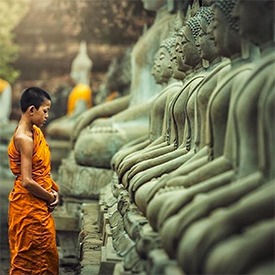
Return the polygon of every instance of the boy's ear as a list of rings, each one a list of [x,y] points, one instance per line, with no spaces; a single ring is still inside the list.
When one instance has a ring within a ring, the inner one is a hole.
[[[33,114],[35,110],[35,106],[33,105],[32,105],[28,107],[28,112],[31,114]]]

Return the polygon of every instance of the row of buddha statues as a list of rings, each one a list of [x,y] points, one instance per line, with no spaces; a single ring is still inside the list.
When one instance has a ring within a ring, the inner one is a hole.
[[[75,196],[79,198],[95,197],[101,192],[103,202],[109,214],[114,247],[123,260],[119,267],[121,272],[157,274],[213,274],[274,274],[274,269],[275,197],[274,178],[275,170],[274,155],[275,80],[273,74],[275,64],[274,37],[274,0],[231,0],[173,1],[173,12],[170,11],[171,1],[143,1],[145,9],[157,11],[155,22],[142,36],[136,44],[132,53],[132,76],[129,96],[93,108],[81,114],[70,137],[72,148],[69,156],[60,167],[60,182],[65,196]],[[90,175],[83,180],[82,175],[84,170]],[[80,188],[85,188],[85,194],[78,193]],[[107,172],[106,178],[97,176]]]

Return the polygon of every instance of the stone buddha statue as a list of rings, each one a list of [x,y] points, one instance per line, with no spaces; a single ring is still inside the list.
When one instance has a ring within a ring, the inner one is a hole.
[[[92,101],[92,92],[90,86],[90,77],[92,66],[92,61],[89,57],[87,53],[87,46],[85,41],[81,41],[78,54],[75,58],[72,63],[71,69],[70,76],[75,85],[70,93],[68,98],[67,111],[67,115],[56,120],[50,123],[47,127],[47,137],[55,139],[65,139],[69,141],[74,128],[74,124],[77,117],[80,113],[87,109],[91,107]]]
[[[7,151],[7,147],[10,139],[17,125],[17,122],[10,119],[10,117],[12,109],[12,88],[9,82],[1,78],[0,79],[0,154],[1,158],[0,171],[0,175],[9,177],[13,175],[9,172],[9,161],[6,153]]]
[[[151,110],[150,117],[149,134],[144,137],[141,142],[138,142],[134,145],[130,143],[125,147],[127,148],[122,148],[116,153],[112,159],[113,167],[114,170],[117,170],[122,160],[126,157],[130,156],[131,154],[141,150],[153,143],[156,144],[161,136],[165,128],[164,124],[165,110],[166,103],[172,95],[173,95],[181,88],[182,84],[182,73],[178,72],[178,74],[173,77],[173,72],[172,68],[171,61],[173,50],[175,46],[175,37],[173,34],[172,36],[164,40],[161,44],[159,49],[156,54],[154,65],[152,69],[152,73],[157,82],[162,85],[163,88],[160,94],[156,98]]]
[[[121,155],[119,150],[118,155],[123,156],[119,161],[119,165],[116,162],[115,169],[118,174],[118,176],[128,170],[127,165],[132,166],[131,164],[136,162],[140,156],[141,160],[145,155],[145,159],[150,157],[152,158],[154,153],[159,149],[163,149],[161,147],[165,150],[174,150],[174,145],[167,146],[167,137],[166,132],[169,127],[167,127],[168,121],[166,114],[169,110],[169,106],[171,99],[179,93],[182,89],[182,81],[173,82],[176,81],[172,79],[173,83],[167,86],[161,93],[154,104],[151,115],[150,119],[150,135],[148,141],[149,145],[144,146],[140,147],[144,149],[138,151],[134,150],[132,154],[124,154],[124,151]],[[179,70],[177,60],[174,53],[174,48],[176,47],[174,34],[172,34],[172,37],[168,39],[169,43],[164,42],[161,47],[160,51],[163,55],[163,58],[168,57],[170,58],[165,58],[167,63],[163,70],[162,74],[171,74],[171,66],[173,71],[173,78],[182,80],[185,75],[183,70]],[[190,66],[185,65],[185,70],[189,70],[190,75],[191,73]],[[154,123],[160,120],[164,122],[163,124]],[[167,118],[163,121],[163,109],[164,111],[164,117]],[[162,132],[161,136],[155,134]],[[164,152],[161,151],[156,153],[160,154]],[[130,158],[133,156],[134,161]],[[182,34],[178,37],[182,38]],[[180,39],[178,43],[181,43]],[[158,129],[156,133],[155,129]],[[131,147],[134,148],[135,146]]]
[[[151,151],[146,155],[144,154],[142,159],[135,155],[136,161],[132,164],[135,164],[129,171],[128,179],[134,182],[138,181],[141,184],[140,175],[142,178],[145,172],[147,174],[143,180],[145,182],[150,179],[150,176],[155,174],[150,172],[145,168],[153,168],[158,165],[160,165],[172,158],[171,153],[181,144],[184,139],[184,125],[186,121],[185,116],[178,114],[177,106],[178,98],[181,98],[181,103],[186,104],[188,97],[188,90],[193,91],[192,87],[195,87],[204,75],[200,72],[201,64],[197,49],[195,45],[190,26],[186,26],[182,32],[181,39],[184,34],[184,44],[191,44],[191,46],[186,48],[187,51],[192,52],[192,58],[185,58],[186,65],[181,59],[180,62],[179,69],[186,72],[189,77],[185,78],[186,82],[183,83],[182,89],[172,100],[173,103],[169,102],[168,106],[169,114],[167,112],[166,119],[168,121],[166,124],[167,129],[164,137],[163,138],[164,141],[159,148],[150,147]],[[177,152],[179,156],[187,152],[186,148],[183,148]],[[146,179],[147,175],[149,178]]]
[[[92,91],[90,85],[90,77],[92,66],[92,61],[89,57],[87,53],[87,49],[86,42],[81,41],[78,53],[72,63],[70,75],[70,81],[72,81],[74,86],[70,92],[68,97],[67,104],[67,114],[59,118],[55,119],[48,124],[46,128],[46,133],[49,145],[51,148],[51,159],[53,166],[54,170],[58,170],[60,164],[63,158],[67,157],[69,151],[71,147],[71,135],[74,130],[76,121],[79,115],[87,109],[91,107],[92,103]]]
[[[10,83],[5,80],[0,78],[0,125],[8,123],[10,116],[11,112],[12,100],[12,89]]]
[[[203,120],[205,120],[206,109],[207,101],[207,97],[209,98],[212,92],[217,84],[219,77],[227,71],[229,66],[229,62],[224,60],[221,64],[221,59],[213,49],[213,44],[209,38],[208,40],[210,44],[206,45],[202,45],[202,52],[203,57],[208,59],[210,66],[208,69],[209,70],[197,90],[193,91],[193,103],[192,101],[192,97],[190,97],[189,102],[189,106],[195,106],[194,101],[196,102],[200,100],[200,108],[201,110],[200,115],[194,111],[194,107],[189,108],[188,112],[194,116],[196,116],[196,126],[189,131],[189,136],[192,141],[191,144],[191,148],[188,153],[182,154],[178,157],[176,155],[174,160],[178,161],[178,165],[181,165],[186,162],[190,162],[184,158],[190,155],[192,160],[198,152],[194,145],[194,132],[198,132],[198,121],[202,121],[201,125],[199,126],[200,130],[205,128],[201,127],[205,124]],[[142,185],[136,192],[136,202],[139,207],[143,212],[146,204],[146,196],[143,195],[151,189],[153,185],[158,183],[158,180],[154,180]],[[202,26],[206,31],[206,27],[211,20],[208,13],[208,18],[205,19],[203,18],[199,21]],[[200,157],[204,155],[206,163],[206,150],[202,155],[200,152]],[[180,166],[174,165],[174,171]],[[203,16],[207,16],[207,13],[203,13]],[[162,171],[169,171],[164,169],[166,168],[163,168]],[[166,161],[165,165],[170,165]],[[163,181],[166,176],[163,177]],[[184,144],[183,142],[180,147]],[[211,47],[211,50],[208,49]],[[203,109],[205,110],[203,113]],[[192,120],[194,121],[194,117]],[[203,140],[203,144],[205,143]]]
[[[248,226],[244,233],[245,234],[235,234],[231,237],[227,238],[218,245],[213,250],[207,258],[204,269],[206,274],[223,274],[227,273],[236,274],[273,274],[275,269],[274,262],[274,241],[275,243],[274,233],[275,229],[274,224],[274,217],[265,219],[251,226]],[[228,255],[225,258],[224,255]],[[241,254],[241,260],[239,259]]]
[[[162,66],[158,68],[160,76],[165,79],[169,78],[167,85],[161,92],[154,103],[150,116],[149,135],[146,139],[145,144],[139,147],[139,152],[137,150],[133,150],[133,154],[122,154],[118,161],[113,160],[116,162],[114,168],[120,177],[135,163],[137,162],[136,157],[140,152],[140,158],[144,157],[144,153],[148,151],[148,152],[166,144],[166,127],[167,122],[163,120],[168,107],[167,105],[170,101],[169,99],[173,96],[181,89],[182,85],[182,80],[184,76],[183,72],[179,71],[177,67],[174,67],[175,62],[174,53],[176,37],[176,33],[180,29],[182,25],[180,13],[179,12],[174,24],[174,29],[170,37],[163,41],[160,47],[159,52],[159,57],[160,57]],[[115,155],[114,159],[117,157]],[[120,151],[117,153],[120,154]],[[171,58],[173,61],[172,63]]]
[[[215,38],[222,52],[223,56],[228,56],[231,60],[231,68],[227,75],[220,80],[218,85],[211,95],[208,106],[208,114],[206,115],[207,123],[206,146],[208,153],[211,157],[206,163],[203,159],[185,164],[167,178],[163,185],[177,186],[184,189],[182,191],[176,190],[166,190],[169,192],[164,192],[159,196],[154,196],[155,192],[161,188],[161,184],[158,186],[156,185],[149,198],[149,200],[153,197],[152,203],[150,203],[147,211],[149,220],[151,224],[154,228],[161,226],[167,218],[178,212],[188,202],[195,196],[200,188],[204,192],[213,188],[224,185],[232,180],[235,172],[233,170],[234,163],[233,148],[228,144],[232,139],[232,132],[225,127],[230,128],[227,122],[228,112],[230,117],[229,105],[231,107],[235,99],[234,94],[236,87],[250,72],[253,66],[251,63],[253,56],[249,59],[241,59],[241,40],[235,27],[236,23],[233,19],[229,21],[224,15],[229,12],[229,16],[232,11],[234,6],[234,2],[230,1],[231,9],[224,9],[229,6],[216,0],[215,17],[215,22],[219,22],[218,26],[214,32]],[[177,193],[179,199],[171,201],[170,197]],[[174,217],[173,224],[180,217]],[[220,148],[224,146],[224,153]],[[158,205],[163,205],[162,210]],[[224,37],[227,32],[227,38]],[[234,18],[232,16],[227,18]]]
[[[157,224],[154,229],[159,230],[164,249],[168,252],[172,259],[177,259],[178,265],[182,267],[182,274],[247,274],[256,266],[255,271],[260,270],[267,263],[274,260],[274,250],[272,246],[267,247],[268,243],[274,243],[274,167],[274,123],[272,123],[274,116],[274,80],[271,76],[271,69],[274,64],[274,44],[270,40],[274,32],[274,26],[270,25],[271,13],[274,9],[270,1],[253,1],[252,6],[256,5],[255,11],[251,15],[254,21],[246,23],[247,31],[241,24],[241,31],[244,38],[249,39],[261,47],[263,56],[261,63],[248,60],[249,65],[241,58],[240,51],[241,40],[238,34],[238,29],[234,28],[236,22],[232,14],[235,2],[227,1],[216,1],[215,16],[215,40],[219,46],[225,50],[223,56],[228,56],[232,60],[231,69],[226,76],[222,77],[217,86],[210,96],[206,117],[208,126],[211,131],[205,135],[205,144],[212,159],[207,163],[202,163],[209,171],[208,177],[203,175],[206,171],[197,170],[198,183],[195,178],[188,184],[180,186],[180,181],[186,183],[184,177],[178,177],[178,186],[167,186],[158,193],[153,194],[145,213],[149,220],[159,215],[165,217],[160,223],[157,218],[151,224]],[[269,33],[269,40],[261,36],[261,41],[246,36],[248,28],[254,33],[257,28],[258,22],[254,19],[264,10],[264,25],[259,36]],[[211,167],[210,162],[214,162],[220,151],[219,139],[215,138],[210,142],[213,135],[217,137],[225,137],[222,141],[224,148],[222,153],[225,157]],[[151,204],[161,195],[165,195],[158,205],[160,209],[156,212],[156,206],[149,217]],[[224,124],[227,128],[220,136],[218,131],[220,122],[218,115],[222,117],[226,113]],[[171,226],[172,215],[180,210],[181,219],[177,218]],[[245,138],[250,139],[243,150],[238,147],[245,142]],[[248,169],[240,159],[242,155],[248,163]],[[229,252],[229,260],[225,259],[223,249]],[[220,103],[220,108],[226,107],[224,112],[218,112]],[[249,5],[251,1],[240,1]],[[247,11],[251,13],[251,8],[247,6]],[[242,163],[242,171],[237,171]],[[147,183],[137,190],[137,194]],[[202,175],[206,179],[199,181]],[[246,149],[250,160],[245,155]],[[173,193],[167,192],[173,188]],[[149,194],[144,192],[144,198]],[[265,13],[269,9],[269,15]],[[213,175],[211,169],[215,170]],[[243,134],[244,138],[240,141]]]
[[[232,233],[232,229],[236,230],[232,224],[229,224],[231,232],[226,234],[226,237],[219,237],[212,242],[210,250],[205,261],[204,268],[204,273],[219,274],[226,272],[234,274],[246,273],[249,274],[272,274],[274,271],[274,240],[275,236],[274,225],[274,210],[266,209],[269,213],[270,217],[266,217],[266,212],[262,218],[261,212],[264,208],[263,204],[260,208],[252,210],[256,201],[267,200],[260,197],[261,187],[258,192],[246,207],[243,207],[245,198],[237,205],[230,208],[236,207],[233,219],[249,220],[251,210],[257,218],[250,226],[244,221],[245,227],[244,234],[239,234],[239,228],[237,233]],[[274,107],[275,97],[274,80],[270,74],[275,61],[274,48],[274,43],[268,43],[269,47],[263,46],[262,51],[263,55],[261,61],[256,63],[256,68],[250,77],[247,81],[248,84],[254,77],[258,78],[257,83],[263,77],[262,87],[265,91],[261,92],[258,101],[258,111],[257,120],[259,120],[257,137],[258,145],[258,163],[257,172],[245,177],[251,182],[255,181],[255,177],[261,175],[261,182],[263,188],[274,185],[274,148],[273,143],[275,130],[272,122],[275,114]],[[220,260],[221,251],[227,255],[226,259]],[[274,204],[274,193],[270,195],[270,201],[272,204],[272,195]],[[275,191],[267,188],[266,193]],[[224,213],[224,221],[229,217]],[[255,87],[255,83],[251,83],[251,87]],[[238,261],[233,260],[238,256]],[[247,13],[242,12],[243,16]],[[242,214],[241,211],[247,211]],[[242,219],[241,215],[245,216]],[[207,249],[210,247],[208,244]],[[242,203],[243,210],[241,208]],[[234,263],[233,265],[228,263]]]
[[[243,241],[249,231],[255,229],[269,219],[274,219],[274,179],[246,195],[241,199],[229,207],[218,209],[210,216],[200,220],[189,227],[179,244],[179,250],[177,254],[178,263],[187,274],[205,274],[205,267],[214,274],[220,274],[224,272],[231,274],[237,274],[234,271],[240,272],[238,274],[246,274],[253,265],[259,261],[270,258],[274,252],[272,239],[274,239],[274,230],[269,232],[267,236],[250,235],[248,240],[251,245],[252,251],[244,250],[244,254],[238,254],[238,259],[237,263],[231,262],[231,265],[227,265],[227,260],[220,260],[219,264],[217,261],[220,256],[215,253],[219,248],[227,242],[226,251],[231,248],[234,242],[233,238],[239,236]],[[259,254],[261,250],[267,250],[265,255]],[[246,258],[251,252],[253,252],[254,257]],[[194,260],[193,252],[198,252]],[[257,251],[260,245],[264,247]],[[228,257],[232,259],[232,253]],[[237,269],[242,266],[244,269]],[[211,250],[214,253],[211,255]]]
[[[275,60],[273,54],[273,61],[269,55],[269,60],[262,63],[252,73],[246,83],[250,83],[253,77],[261,77],[265,76],[264,92],[258,89],[250,90],[255,84],[247,85],[247,93],[255,95],[255,90],[260,93],[257,118],[261,122],[256,132],[256,136],[260,144],[255,148],[258,152],[257,160],[253,159],[252,163],[258,162],[258,166],[255,170],[251,170],[249,174],[240,178],[231,184],[232,192],[228,192],[229,188],[224,188],[224,192],[231,201],[230,206],[217,209],[211,213],[211,215],[192,224],[188,227],[179,244],[178,258],[184,269],[191,273],[204,272],[202,273],[220,274],[226,272],[233,274],[239,274],[248,273],[251,268],[260,265],[266,261],[274,260],[274,206],[274,177],[271,156],[272,152],[267,151],[260,149],[270,142],[270,137],[274,135],[274,127],[263,130],[270,122],[271,115],[274,117],[274,80],[270,82],[270,70]],[[239,195],[241,186],[246,189],[238,201],[232,202],[230,197],[233,193]],[[190,260],[194,252],[198,252],[197,262],[184,262]],[[221,260],[220,255],[221,250],[228,252],[228,258]],[[251,185],[255,185],[253,189],[247,190]],[[238,255],[238,262],[232,261]],[[191,250],[183,252],[187,247]],[[243,95],[247,100],[247,94],[244,93]],[[251,212],[253,212],[253,217],[251,220]],[[220,194],[223,198],[227,196]],[[266,66],[268,62],[270,66]]]
[[[242,83],[235,84],[236,91],[231,95],[233,99],[229,114],[228,124],[232,124],[229,132],[234,143],[234,152],[235,162],[233,167],[237,167],[232,183],[215,189],[211,192],[198,196],[181,210],[181,218],[174,226],[189,218],[177,239],[179,245],[176,253],[178,261],[187,274],[209,273],[218,274],[225,272],[232,274],[247,273],[253,265],[274,258],[274,252],[269,249],[271,240],[274,239],[274,226],[262,227],[261,223],[268,224],[268,219],[274,219],[274,185],[274,160],[271,156],[274,150],[271,139],[274,135],[274,127],[270,120],[274,113],[274,80],[270,75],[275,62],[274,47],[274,30],[273,17],[274,1],[255,1],[251,2],[239,1],[240,16],[240,32],[244,38],[249,39],[260,47],[262,55],[260,59],[253,62],[253,67]],[[236,251],[242,249],[243,253],[239,254],[238,264],[231,261],[236,255],[230,252],[228,261],[232,262],[232,266],[228,264],[227,260],[223,261],[218,254],[222,248],[227,251]],[[201,203],[200,212],[198,216],[194,207],[188,218],[187,209],[191,210],[190,204],[194,205]],[[249,231],[255,232],[260,231],[259,227],[269,235],[249,235]],[[260,29],[255,19],[263,16]],[[236,239],[247,241],[233,247]],[[162,237],[163,242],[167,236],[167,232]],[[248,232],[242,236],[239,232]],[[170,236],[176,233],[169,231]],[[168,219],[164,227],[169,223]],[[196,259],[192,258],[195,253]],[[264,252],[259,254],[258,250]]]
[[[76,141],[74,149],[76,162],[81,165],[92,167],[110,168],[110,160],[122,145],[139,137],[148,133],[148,124],[149,110],[152,103],[152,98],[160,92],[161,86],[155,82],[150,72],[153,62],[154,55],[163,39],[166,38],[171,28],[170,23],[174,16],[167,11],[166,1],[162,0],[157,1],[144,1],[144,5],[147,9],[157,11],[156,19],[153,25],[144,33],[135,46],[132,53],[132,77],[130,91],[131,98],[128,108],[106,120],[101,120],[87,128],[83,130]],[[107,132],[101,131],[101,125],[108,128]],[[89,140],[93,140],[92,144]]]

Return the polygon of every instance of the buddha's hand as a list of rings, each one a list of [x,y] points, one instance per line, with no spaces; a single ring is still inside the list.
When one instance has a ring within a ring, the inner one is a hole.
[[[183,176],[178,176],[176,177],[175,177],[171,179],[170,179],[166,182],[166,186],[171,187],[183,186],[182,185],[182,184],[184,180],[187,177]]]
[[[147,204],[149,204],[149,203],[159,191],[160,190],[163,188],[165,188],[167,180],[168,180],[169,176],[169,174],[163,174],[156,183],[153,187],[149,192],[148,196],[147,197]]]
[[[79,116],[76,120],[74,130],[71,135],[71,140],[72,144],[74,144],[78,137],[80,133],[85,127],[89,125],[89,119],[87,119],[85,112]]]
[[[50,192],[54,197],[54,201],[49,204],[48,203],[48,208],[49,212],[53,212],[57,205],[58,205],[59,201],[59,197],[58,192],[54,191],[56,190],[51,190],[51,192]]]

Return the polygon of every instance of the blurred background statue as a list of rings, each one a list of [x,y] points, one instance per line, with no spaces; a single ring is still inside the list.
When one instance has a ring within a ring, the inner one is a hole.
[[[9,171],[9,167],[8,160],[6,152],[8,143],[10,138],[11,137],[16,126],[16,122],[9,119],[12,111],[12,88],[9,82],[1,78],[0,79],[0,156],[1,160],[0,165],[0,174],[8,176],[12,174]]]
[[[0,78],[0,125],[5,124],[3,123],[8,123],[10,117],[12,104],[12,89],[10,84],[5,80]]]
[[[67,103],[67,111],[66,115],[56,119],[49,123],[46,129],[47,138],[52,152],[52,157],[53,167],[57,169],[61,162],[62,158],[66,157],[70,148],[70,137],[74,128],[77,117],[84,111],[92,107],[92,90],[90,86],[91,70],[92,70],[93,62],[89,57],[87,51],[87,46],[85,41],[81,41],[78,54],[75,58],[72,63],[70,75],[71,81],[74,86],[68,96]]]

